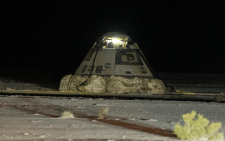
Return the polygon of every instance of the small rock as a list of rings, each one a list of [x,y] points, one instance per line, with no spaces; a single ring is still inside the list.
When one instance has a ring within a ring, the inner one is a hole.
[[[45,136],[46,135],[42,135],[38,137],[44,138]]]
[[[24,133],[25,136],[26,134],[26,136],[30,134],[28,133]]]
[[[15,89],[9,88],[7,86],[6,90],[13,90]]]
[[[41,121],[30,121],[33,123],[39,123],[43,121]]]
[[[61,114],[61,118],[74,118],[73,112],[72,114],[70,111],[65,111]]]

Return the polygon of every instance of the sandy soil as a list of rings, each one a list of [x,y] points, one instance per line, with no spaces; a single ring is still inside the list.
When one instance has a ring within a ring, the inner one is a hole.
[[[116,140],[124,139],[131,140],[171,140],[169,141],[177,140],[175,135],[172,133],[173,127],[177,124],[184,124],[181,115],[190,112],[194,110],[201,114],[211,121],[216,122],[221,122],[225,126],[225,107],[224,103],[206,102],[177,101],[147,100],[130,100],[93,98],[55,97],[41,97],[33,96],[35,97],[13,96],[6,96],[4,97],[0,97],[0,140],[41,139],[45,139],[52,140],[63,139],[67,140],[71,139],[102,139],[109,140],[107,139]],[[98,119],[98,109],[101,107],[108,107],[109,111],[106,115],[104,119]],[[71,119],[66,119],[60,118],[62,111],[69,111],[74,114],[75,118]],[[225,132],[224,128],[220,131]]]
[[[69,96],[65,97],[55,96],[23,96],[15,93],[17,95],[6,95],[2,94],[0,97],[0,140],[19,140],[23,139],[28,140],[67,140],[80,139],[84,140],[88,139],[99,140],[99,139],[108,140],[177,140],[172,131],[174,126],[179,123],[183,124],[181,115],[190,112],[194,110],[201,114],[211,121],[220,122],[225,126],[225,107],[224,103],[220,103],[199,101],[171,101],[147,99],[123,98],[103,98],[76,96]],[[25,90],[40,91],[44,92],[53,91],[57,91],[61,76],[53,75],[37,72],[35,76],[33,72],[16,72],[9,74],[10,71],[5,71],[5,75],[0,75],[0,84],[2,91]],[[224,94],[225,90],[225,75],[201,74],[184,74],[162,73],[158,73],[160,77],[168,85],[181,90],[196,92],[208,92]],[[108,107],[109,111],[104,119],[98,119],[98,109],[101,107]],[[75,118],[71,119],[60,118],[62,111],[70,111],[74,114]],[[225,131],[223,126],[221,132]]]

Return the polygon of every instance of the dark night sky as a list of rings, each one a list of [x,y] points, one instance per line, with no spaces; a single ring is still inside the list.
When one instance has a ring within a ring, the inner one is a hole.
[[[210,2],[206,1],[199,3],[195,1],[168,1],[170,0],[162,1],[157,0],[146,3],[139,1],[91,1],[93,2],[69,0],[61,1],[33,1],[11,0],[4,4],[1,21],[1,32],[2,36],[1,47],[1,69],[7,68],[30,69],[53,69],[57,70],[64,69],[76,70],[82,60],[97,38],[108,32],[116,30],[122,31],[128,34],[137,43],[144,53],[153,69],[158,72],[185,72],[208,73],[221,73],[225,74],[225,54],[225,25],[225,13],[223,3]]]

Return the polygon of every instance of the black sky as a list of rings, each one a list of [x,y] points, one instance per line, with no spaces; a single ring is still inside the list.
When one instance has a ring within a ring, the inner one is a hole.
[[[153,69],[159,72],[185,72],[208,73],[225,73],[225,54],[225,31],[224,27],[225,23],[225,13],[223,3],[211,2],[206,1],[202,2],[190,1],[160,1],[158,0],[145,2],[139,1],[78,1],[73,0],[57,1],[33,1],[11,0],[3,4],[3,8],[1,24],[2,43],[1,60],[1,68],[36,69],[53,69],[57,70],[64,69],[76,70],[82,60],[97,38],[108,32],[117,30],[127,33],[140,47],[146,56]]]

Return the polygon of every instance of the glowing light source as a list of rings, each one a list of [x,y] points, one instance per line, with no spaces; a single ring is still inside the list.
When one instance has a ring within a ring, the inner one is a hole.
[[[112,39],[112,41],[114,44],[121,43],[121,41],[117,39]]]

